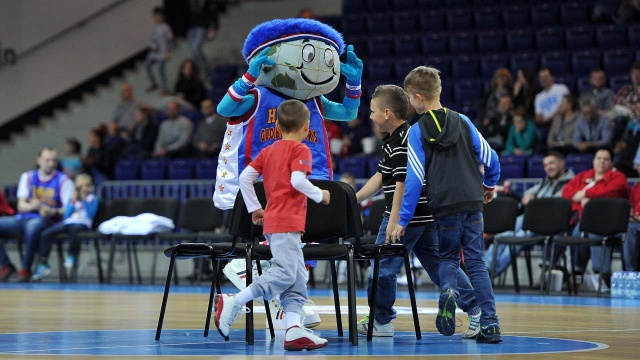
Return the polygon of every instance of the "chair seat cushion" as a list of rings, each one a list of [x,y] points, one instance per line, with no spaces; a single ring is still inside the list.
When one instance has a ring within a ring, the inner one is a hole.
[[[371,244],[361,245],[361,249],[362,253],[357,254],[363,257],[375,257],[376,252],[380,249],[382,257],[397,256],[402,256],[406,248],[401,244],[387,244],[381,245]]]
[[[165,249],[164,253],[166,257],[171,257],[174,252],[176,253],[176,259],[186,259],[200,257],[209,257],[211,254],[211,248],[209,245],[200,243],[185,243],[177,245]]]
[[[103,234],[99,232],[95,231],[81,231],[76,234],[76,238],[90,240],[97,239],[101,240],[102,239],[109,239],[111,235],[107,234]]]
[[[209,245],[216,256],[223,256],[229,253],[233,250],[232,254],[229,256],[238,257],[242,257],[246,256],[247,245],[243,243],[235,245],[235,249],[232,242],[222,242],[220,243],[214,243]]]
[[[345,259],[348,257],[349,245],[335,244],[308,244],[302,248],[303,252],[304,258],[308,260],[326,260]]]
[[[524,237],[518,237],[507,236],[503,237],[497,237],[493,240],[499,244],[514,245],[521,245],[525,246],[530,245],[535,245],[544,241],[545,237],[544,236]]]
[[[571,236],[567,237],[555,237],[553,240],[553,244],[558,245],[597,245],[602,244],[603,238],[600,237],[596,238],[590,238],[576,237]]]

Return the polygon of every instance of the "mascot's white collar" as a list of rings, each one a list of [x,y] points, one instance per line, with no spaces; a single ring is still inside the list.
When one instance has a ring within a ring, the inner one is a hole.
[[[251,59],[254,55],[258,53],[263,49],[269,46],[282,42],[287,42],[300,39],[313,39],[321,41],[328,43],[332,46],[337,50],[339,48],[338,44],[334,41],[326,37],[320,35],[307,33],[298,33],[296,34],[289,34],[266,42],[257,47],[252,51],[251,51],[247,57],[247,63],[249,63],[249,59]]]

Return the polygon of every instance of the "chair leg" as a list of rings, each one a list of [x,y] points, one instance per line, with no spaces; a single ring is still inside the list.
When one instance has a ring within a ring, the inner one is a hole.
[[[604,269],[604,265],[606,245],[606,238],[604,238],[602,242],[601,256],[600,265],[600,270],[598,279],[598,283],[597,296],[600,297],[602,293],[601,290],[602,290],[602,286]],[[613,248],[611,248],[611,252],[613,252]]]
[[[546,285],[551,283],[551,271],[553,267],[552,264],[547,274],[545,276],[544,273],[543,273],[543,277],[546,277],[547,280],[545,281]],[[555,248],[557,247],[552,244],[551,246],[550,263],[551,265],[555,256]],[[541,284],[540,289],[540,294],[544,294],[545,290],[543,284]],[[546,291],[547,296],[550,292],[550,287],[551,286],[547,285],[546,290]],[[543,270],[544,272],[545,266],[544,253],[543,255]]]
[[[213,301],[215,293],[214,293],[217,280],[215,272],[212,275],[212,277],[210,289],[210,295],[208,305],[206,323],[205,321],[204,337],[208,337],[210,326],[210,322],[212,313]],[[215,269],[215,262],[216,262],[213,257],[211,259],[213,268]]]
[[[534,287],[533,286],[533,280],[532,269],[531,258],[530,249],[526,249],[525,251],[525,255],[527,270],[530,288]],[[544,268],[544,258],[543,260],[543,270]]]
[[[514,245],[510,244],[509,245],[509,250],[511,258],[511,262],[512,272],[514,279],[514,285],[516,293],[520,294],[519,277],[518,279],[517,260]]]
[[[248,345],[254,345],[254,320],[253,305],[253,301],[250,301],[247,306],[249,310],[247,315],[246,324],[246,337]],[[249,245],[247,249],[246,260],[246,282],[247,286],[252,283],[252,249]]]
[[[410,270],[409,255],[409,251],[405,248],[404,253],[405,270],[409,275],[407,276],[408,286],[410,296],[410,300],[412,311],[414,326],[416,334],[416,339],[419,340],[422,338],[421,333],[418,314],[415,292],[413,285],[413,281],[412,276]]]
[[[102,266],[101,254],[100,250],[99,241],[98,239],[94,239],[94,246],[96,254],[96,262],[99,280],[99,283],[104,283],[104,278]]]
[[[137,247],[134,239],[131,243],[135,268],[138,282],[138,284],[142,284],[141,272],[140,268],[138,255],[137,252]]]
[[[109,256],[107,274],[107,283],[111,284],[113,268],[113,264],[115,256],[115,250],[116,244],[115,239],[111,238],[110,254]]]
[[[343,337],[343,331],[341,313],[339,299],[337,279],[337,273],[335,261],[330,260],[331,274],[333,290],[334,299],[334,303],[336,314],[336,319],[338,334],[338,336]]]
[[[493,243],[493,260],[490,275],[491,277],[492,287],[495,286],[494,281],[494,280],[496,276],[497,260],[498,256],[498,250],[499,244],[496,238],[494,238]]]
[[[165,287],[161,309],[156,333],[155,339],[157,342],[160,338],[166,307],[170,287],[171,283],[171,279],[173,271],[176,258],[176,251],[174,250],[171,257],[167,278],[165,283]]]
[[[373,329],[375,322],[374,315],[375,317],[375,311],[377,304],[377,286],[379,278],[379,272],[381,252],[381,247],[379,246],[376,250],[374,261],[374,265],[372,283],[371,299],[368,300],[370,305],[368,322],[367,337],[367,342],[372,342],[372,337]],[[407,279],[409,279],[411,275],[407,272]],[[410,290],[411,288],[411,284],[409,284]]]
[[[59,278],[61,283],[63,283],[67,281],[67,277],[66,270],[64,266],[64,259],[62,245],[62,240],[61,240],[57,242],[57,255],[59,267]]]
[[[347,270],[348,274],[348,307],[349,327],[350,335],[352,346],[358,346],[358,335],[356,327],[357,323],[356,290],[355,269],[354,250],[352,246],[348,250]]]
[[[152,247],[152,257],[153,255],[151,270],[151,279],[150,281],[151,285],[155,285],[155,277],[157,261],[157,250],[159,246],[159,240],[157,236],[154,239]]]
[[[133,264],[131,254],[131,245],[129,241],[125,239],[126,245],[127,258],[128,264],[128,268],[129,280],[130,284],[134,284],[133,277]]]
[[[272,316],[270,312],[270,302],[265,299],[263,299],[264,303],[266,316],[270,334],[271,338],[271,339],[275,339],[275,333],[273,323]],[[256,264],[259,276],[262,275],[262,268],[259,260],[256,260]],[[249,286],[249,284],[246,285]]]
[[[546,260],[545,258],[548,250],[548,241],[549,241],[546,237],[543,243],[542,267],[540,290],[540,293],[543,294],[543,290],[545,286],[549,287],[549,282],[546,281],[547,277],[547,273]],[[528,272],[529,270],[530,283],[532,283],[531,262],[530,252],[531,251],[527,250],[528,258]],[[549,260],[549,276],[551,271],[553,268],[553,262],[551,257]]]

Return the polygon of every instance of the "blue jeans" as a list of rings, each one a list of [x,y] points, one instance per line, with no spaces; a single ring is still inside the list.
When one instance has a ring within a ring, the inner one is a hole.
[[[209,75],[209,71],[208,62],[206,57],[203,52],[202,47],[207,35],[208,30],[204,27],[191,27],[188,31],[188,39],[191,57],[197,65],[201,72],[202,78],[207,79]]]
[[[0,218],[0,237],[20,238],[22,235],[25,245],[25,254],[22,261],[22,269],[30,270],[38,247],[41,231],[54,222],[50,219],[41,217],[37,217],[28,219],[24,219],[13,216],[14,217],[4,217]],[[0,266],[4,266],[10,262],[4,249],[0,244]]]
[[[160,60],[148,58],[145,61],[145,68],[150,82],[152,86],[157,87],[158,85],[157,81],[153,73],[152,68],[154,64],[158,63],[158,70],[160,77],[162,89],[164,91],[169,91],[167,84],[165,67],[166,61],[164,60]]]
[[[481,211],[469,211],[448,215],[435,217],[436,228],[438,232],[440,261],[439,272],[442,290],[451,289],[459,298],[457,275],[461,259],[460,252],[461,246],[464,253],[465,262],[474,290],[475,297],[482,311],[480,324],[485,325],[498,323],[495,307],[495,300],[491,282],[487,268],[482,258],[484,246],[483,232],[483,215]]]
[[[438,254],[438,239],[436,235],[435,226],[422,226],[420,227],[407,227],[404,235],[399,241],[410,250],[412,250],[423,266],[434,284],[439,286],[438,265],[439,261]],[[375,319],[380,323],[385,324],[396,318],[396,312],[393,308],[396,299],[397,283],[397,273],[403,267],[404,259],[397,257],[381,258],[377,292],[377,306],[374,313]],[[473,288],[467,276],[462,270],[458,269],[457,276],[460,295],[459,300],[460,308],[465,311],[476,306]],[[385,243],[386,232],[389,216],[384,216],[382,220],[376,240],[376,245]],[[373,306],[371,293],[373,276],[373,259],[368,274],[368,296],[369,306]]]
[[[639,253],[638,234],[640,230],[640,222],[630,222],[628,228],[625,240],[623,246],[623,254],[625,266],[625,271],[638,271],[639,261]]]
[[[76,236],[77,233],[88,229],[88,227],[82,224],[71,224],[59,223],[53,225],[42,231],[39,249],[39,257],[42,259],[47,259],[50,253],[52,244],[55,240],[55,235],[67,233],[70,244],[68,254],[77,257],[80,250],[80,240]]]

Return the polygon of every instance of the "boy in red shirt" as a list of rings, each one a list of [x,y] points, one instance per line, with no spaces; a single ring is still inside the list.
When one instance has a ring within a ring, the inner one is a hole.
[[[285,350],[310,350],[326,346],[328,340],[320,338],[301,326],[300,312],[307,299],[306,285],[308,277],[301,248],[301,236],[304,231],[307,206],[307,197],[318,203],[328,204],[330,200],[329,191],[320,189],[308,182],[307,175],[311,172],[312,160],[310,149],[301,142],[307,137],[309,130],[310,112],[302,102],[293,99],[282,102],[277,111],[277,126],[282,134],[282,139],[263,149],[255,160],[251,162],[239,177],[240,188],[245,202],[255,224],[263,224],[263,232],[273,250],[272,265],[262,276],[258,276],[248,287],[236,294],[216,294],[215,305],[215,323],[220,333],[227,340],[231,325],[246,303],[256,298],[264,297],[268,300],[279,294],[284,309],[287,326],[284,345]],[[268,202],[267,209],[263,210],[257,198],[253,183],[261,174],[263,178],[265,191]]]

